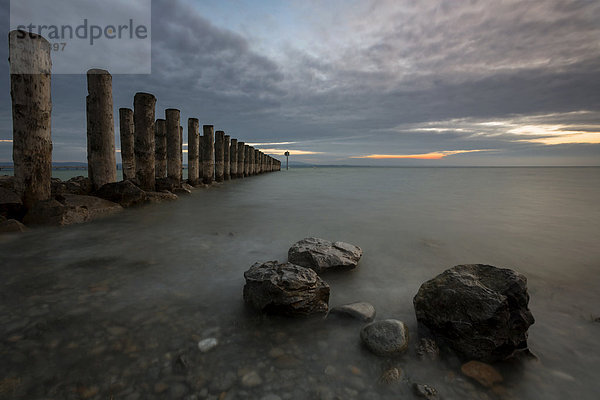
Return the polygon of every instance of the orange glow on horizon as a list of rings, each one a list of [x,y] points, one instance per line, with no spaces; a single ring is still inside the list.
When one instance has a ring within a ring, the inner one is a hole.
[[[360,156],[351,157],[351,158],[366,159],[415,159],[436,160],[441,159],[447,156],[452,155],[464,153],[478,152],[483,151],[489,151],[487,150],[455,150],[453,151],[444,151],[434,152],[419,154],[395,155],[373,154],[372,155]]]

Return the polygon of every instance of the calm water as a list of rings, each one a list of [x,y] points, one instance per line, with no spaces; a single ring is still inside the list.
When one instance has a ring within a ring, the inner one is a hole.
[[[522,399],[597,399],[600,388],[597,372],[600,365],[600,323],[593,321],[600,313],[600,168],[315,168],[284,171],[201,189],[175,203],[129,210],[113,218],[63,229],[39,229],[21,236],[0,238],[1,325],[3,362],[0,371],[6,387],[0,398],[26,394],[26,398],[79,398],[88,393],[91,398],[142,399],[163,398],[213,398],[226,391],[228,398],[258,398],[271,393],[286,398],[397,398],[410,392],[410,382],[426,383],[437,388],[443,398]],[[485,390],[462,378],[457,361],[419,361],[415,354],[416,324],[412,302],[420,284],[453,265],[468,263],[484,263],[516,269],[528,277],[532,311],[537,321],[530,329],[530,347],[540,361],[499,365],[505,380],[500,391]],[[331,287],[330,306],[353,301],[368,301],[376,307],[378,318],[404,319],[413,333],[410,351],[395,360],[383,360],[361,349],[359,338],[360,323],[327,319],[294,320],[260,316],[246,309],[242,300],[243,274],[255,261],[284,260],[291,243],[308,236],[346,241],[363,247],[364,255],[356,271],[325,276]],[[390,386],[377,383],[382,371],[394,365],[403,370],[403,381]],[[208,353],[199,353],[195,343],[206,337],[218,337],[219,345]],[[257,387],[245,387],[239,378],[254,370],[263,381]],[[183,353],[186,367],[178,368],[176,358]]]

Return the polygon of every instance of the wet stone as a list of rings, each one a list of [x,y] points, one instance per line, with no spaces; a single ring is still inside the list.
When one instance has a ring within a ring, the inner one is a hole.
[[[389,384],[396,383],[400,381],[402,377],[402,370],[398,368],[390,368],[382,373],[381,378],[380,376],[379,382],[385,384]]]
[[[431,400],[436,399],[438,394],[436,389],[425,384],[421,384],[415,383],[413,385],[413,392],[419,397],[424,398],[428,400]]]
[[[334,307],[331,309],[329,314],[335,314],[349,317],[357,319],[366,322],[370,322],[375,318],[376,312],[374,307],[370,303],[364,302],[357,302],[355,303],[347,304]]]
[[[492,366],[488,364],[482,362],[476,361],[469,361],[461,366],[461,372],[465,375],[473,379],[485,387],[491,387],[495,384],[503,381],[503,378],[499,372]]]
[[[244,387],[255,387],[261,385],[263,381],[259,375],[256,371],[253,371],[246,374],[242,377],[241,382]]]

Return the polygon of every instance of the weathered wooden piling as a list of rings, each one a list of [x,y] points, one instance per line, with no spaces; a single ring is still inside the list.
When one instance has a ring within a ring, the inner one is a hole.
[[[117,178],[116,167],[112,87],[112,77],[108,71],[100,69],[90,69],[87,73],[87,80],[88,94],[86,98],[87,133],[87,148],[88,176],[94,189],[98,189],[108,183],[116,182]]]
[[[180,115],[180,110],[176,109],[167,109],[165,112],[166,119],[167,151],[167,176],[171,184],[178,186],[181,184],[182,178],[181,147]]]
[[[51,68],[50,43],[41,36],[23,31],[10,31],[9,36],[9,54],[11,89],[13,128],[13,156],[15,181],[14,188],[26,207],[30,208],[39,201],[50,199],[51,195],[52,148],[51,135]]]
[[[203,161],[204,145],[204,137],[201,135],[199,135],[198,148],[198,170],[199,182],[200,184],[203,180],[203,173],[204,165]]]
[[[199,123],[198,119],[194,118],[189,118],[188,121],[188,180],[190,184],[195,186],[199,184]]]
[[[120,145],[121,151],[120,151],[122,163],[123,179],[126,180],[134,179],[136,174],[135,165],[134,142],[134,131],[133,110],[126,108],[119,108]]]
[[[258,175],[260,173],[259,168],[259,159],[260,153],[258,149],[254,149],[254,160],[253,158],[254,164],[254,175]]]
[[[247,177],[250,175],[250,146],[248,145],[244,145],[244,176]]]
[[[230,180],[230,136],[228,135],[224,135],[223,151],[224,153],[224,180]]]
[[[181,166],[181,180],[183,180],[183,172],[184,168],[183,161],[183,145],[184,141],[183,136],[183,128],[180,124],[179,130],[180,138],[180,150],[179,155]]]
[[[237,139],[231,139],[230,146],[230,177],[231,179],[235,179],[239,176],[237,174],[238,162],[238,144]]]
[[[249,174],[250,176],[254,176],[255,174],[255,149],[251,146],[250,145],[249,152]]]
[[[167,178],[167,146],[166,123],[166,119],[157,119],[155,122],[155,174],[156,178]]]
[[[243,178],[244,176],[245,151],[245,143],[243,142],[238,142],[238,147],[237,151],[238,153],[238,157],[237,174],[238,178]]]
[[[203,128],[203,171],[203,183],[208,184],[212,184],[214,177],[214,159],[215,155],[214,150],[214,129],[213,125],[204,125]]]
[[[224,180],[224,131],[216,131],[215,136],[215,142],[214,146],[215,150],[215,181],[220,182]]]
[[[135,143],[136,177],[142,189],[148,191],[155,191],[155,141],[154,132],[156,99],[154,95],[147,93],[136,93],[134,99],[134,131]]]

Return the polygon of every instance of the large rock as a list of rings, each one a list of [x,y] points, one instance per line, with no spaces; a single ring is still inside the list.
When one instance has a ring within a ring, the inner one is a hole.
[[[95,196],[117,203],[126,208],[144,204],[146,200],[146,193],[141,189],[129,180],[119,182],[109,183],[104,185],[94,193]]]
[[[25,216],[24,221],[26,225],[47,225],[60,226],[86,222],[89,220],[89,212],[87,208],[83,207],[70,207],[63,204],[55,199],[42,201],[35,204],[28,212]]]
[[[20,219],[23,217],[25,210],[22,202],[20,197],[16,193],[11,190],[7,189],[3,187],[0,187],[0,214],[8,219]]]
[[[60,200],[65,206],[72,208],[82,207],[88,209],[88,220],[92,220],[108,216],[123,211],[123,207],[118,204],[98,197],[92,196],[68,194],[64,194]]]
[[[275,260],[263,263],[257,263],[244,273],[246,281],[243,292],[244,300],[255,308],[266,312],[292,316],[299,315],[307,315],[327,312],[330,289],[327,283],[322,280],[313,270],[289,263],[280,263]]]
[[[362,251],[359,247],[343,242],[331,242],[323,239],[311,237],[312,238],[306,238],[292,245],[288,252],[288,261],[295,264],[313,269],[318,273],[333,270],[347,270],[355,268],[362,255]]]
[[[91,193],[92,187],[89,178],[82,176],[78,176],[72,178],[67,181],[62,181],[56,178],[52,178],[51,183],[51,191],[53,196],[61,195],[66,194],[87,195]]]
[[[476,264],[455,266],[422,285],[413,301],[418,322],[426,327],[441,343],[449,346],[466,359],[491,362],[508,358],[516,351],[527,349],[527,331],[529,326],[534,323],[534,319],[528,307],[529,298],[526,277],[510,269],[502,269],[487,265]]]
[[[408,333],[408,329],[404,322],[393,319],[388,319],[370,323],[362,328],[360,335],[363,344],[372,352],[377,355],[384,356],[391,356],[399,354],[403,352],[407,349],[409,340]]]

